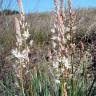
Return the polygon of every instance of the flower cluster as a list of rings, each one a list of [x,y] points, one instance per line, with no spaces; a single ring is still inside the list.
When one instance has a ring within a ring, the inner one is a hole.
[[[52,39],[53,53],[53,59],[52,57],[53,61],[52,59],[53,64],[53,68],[54,68],[57,74],[56,79],[57,82],[60,78],[60,75],[64,73],[65,69],[69,69],[71,68],[70,61],[68,55],[68,53],[67,40],[69,37],[70,39],[70,34],[67,35],[67,38],[66,37],[65,35],[68,29],[69,28],[65,27],[65,22],[64,24],[65,20],[65,16],[64,11],[62,8],[63,11],[60,11],[64,13],[60,13],[58,10],[58,3],[59,2],[55,2],[55,4],[56,7],[57,6],[56,8],[55,6],[55,10],[56,12],[55,15],[55,19],[53,28],[51,30],[52,36],[51,41]],[[62,6],[64,5],[62,4],[61,4]],[[63,8],[64,8],[65,7],[60,7]],[[63,2],[64,4],[64,1]]]
[[[21,0],[18,0],[19,6],[21,8],[20,13],[21,11],[20,15],[20,19],[19,19],[15,17],[15,21],[16,33],[16,49],[15,47],[12,51],[12,55],[16,58],[16,64],[14,66],[16,70],[14,71],[16,71],[16,75],[19,77],[20,77],[20,73],[19,73],[21,69],[19,68],[21,67],[26,69],[28,65],[29,63],[29,59],[28,55],[30,51],[29,47],[27,43],[27,40],[30,36],[29,30],[29,26],[27,22],[26,23],[25,18],[22,4]],[[31,47],[33,43],[33,40],[30,41]],[[26,72],[28,70],[24,71]],[[22,13],[23,11],[23,15]]]
[[[21,63],[22,67],[26,67],[29,61],[29,59],[28,55],[30,51],[28,46],[26,42],[26,41],[29,37],[30,35],[28,29],[26,27],[27,25],[28,24],[21,20],[18,20],[18,18],[15,18],[16,33],[16,41],[17,39],[16,44],[16,48],[12,50],[12,53],[15,58],[17,58],[16,63],[15,65],[16,69],[17,72],[15,73],[18,73],[17,75],[19,76],[18,69],[19,71],[20,67],[19,69]]]

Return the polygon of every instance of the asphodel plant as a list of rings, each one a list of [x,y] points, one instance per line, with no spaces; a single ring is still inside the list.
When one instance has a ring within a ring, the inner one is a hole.
[[[75,44],[73,42],[73,33],[76,27],[75,28],[74,23],[75,19],[73,19],[72,6],[72,0],[68,0],[68,10],[69,14],[68,16],[70,17],[66,17],[64,6],[64,0],[54,0],[55,11],[53,28],[51,29],[52,35],[52,46],[53,44],[52,51],[52,61],[53,67],[55,71],[56,75],[56,82],[59,83],[60,83],[61,87],[61,96],[66,96],[68,95],[67,92],[66,80],[71,76],[73,75],[73,63],[72,65],[73,57],[73,52],[75,49]],[[69,22],[67,26],[65,25],[67,19],[68,21]],[[59,6],[59,2],[60,4],[60,9]]]
[[[14,66],[15,72],[17,77],[20,81],[20,83],[18,83],[19,86],[22,92],[22,95],[25,96],[24,89],[24,81],[25,75],[29,74],[28,73],[29,59],[28,55],[30,51],[29,47],[27,43],[28,42],[26,42],[30,35],[29,32],[29,26],[25,20],[25,16],[22,3],[22,0],[18,0],[18,3],[20,11],[20,18],[15,17],[15,21],[16,33],[16,46],[12,51],[12,55],[16,58]]]
[[[56,82],[59,83],[60,83],[61,89],[60,87],[61,91],[61,96],[67,96],[66,84],[66,80],[65,80],[67,77],[69,73],[70,68],[71,70],[70,57],[68,53],[68,40],[70,39],[70,35],[69,38],[68,36],[66,37],[65,35],[67,32],[65,24],[66,19],[64,7],[64,0],[60,0],[60,9],[59,6],[59,0],[54,0],[55,10],[54,21],[54,25],[51,31],[52,33],[52,39],[51,37],[52,41],[53,48],[52,51],[53,49],[52,54],[52,62],[54,70],[56,74]],[[69,35],[71,34],[67,34]]]

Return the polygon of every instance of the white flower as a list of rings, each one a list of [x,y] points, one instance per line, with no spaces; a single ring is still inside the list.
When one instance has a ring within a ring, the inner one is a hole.
[[[33,44],[33,40],[31,40],[29,44],[30,44],[31,47]]]
[[[12,50],[12,53],[16,58],[24,60],[24,59],[28,61],[29,61],[28,55],[29,51],[29,48],[28,47],[21,52],[18,51],[17,48],[14,50]]]
[[[56,84],[60,84],[60,80],[56,79],[55,80]]]
[[[52,42],[53,48],[55,48],[57,44],[55,43],[57,42]]]
[[[27,74],[31,71],[28,70],[27,69],[25,74]]]
[[[70,28],[69,27],[65,27],[65,31],[68,32],[70,31]],[[73,32],[75,29],[76,31],[76,26],[72,27]]]
[[[51,39],[53,40],[57,40],[59,38],[57,36],[53,36]]]
[[[22,68],[26,68],[26,65],[25,64],[21,65],[24,67]]]
[[[54,28],[50,30],[52,31],[50,32],[55,33],[55,29]]]
[[[70,28],[69,27],[65,27],[65,31],[68,32],[70,31]]]
[[[17,50],[17,48],[13,50],[12,49],[12,53],[16,58],[21,59],[22,58],[22,54]]]
[[[69,41],[71,37],[70,34],[67,34],[67,38]]]
[[[64,66],[68,69],[72,68],[71,67],[70,60],[64,56],[62,62],[63,60]]]
[[[56,37],[58,36],[54,36],[50,39],[54,40],[58,40],[60,43],[61,39],[60,36]]]
[[[21,35],[25,38],[25,40],[28,39],[29,35],[30,37],[29,30],[23,32],[25,33]]]
[[[61,68],[61,72],[63,73],[64,72],[64,68]]]
[[[57,61],[53,61],[53,68],[58,68],[59,66],[59,62]]]

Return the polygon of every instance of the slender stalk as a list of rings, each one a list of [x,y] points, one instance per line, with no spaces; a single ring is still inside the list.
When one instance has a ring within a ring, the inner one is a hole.
[[[24,81],[23,76],[23,72],[22,63],[20,59],[20,81],[21,85],[22,95],[25,96],[24,87],[24,82],[23,79]]]
[[[69,20],[70,32],[70,44],[73,44],[73,37],[72,26],[73,28],[72,23],[72,0],[68,0],[69,13]],[[74,67],[73,62],[74,57],[73,59],[74,54],[72,49],[71,48],[72,53],[71,51],[71,61],[72,71],[71,72],[72,76],[71,81],[72,87],[71,96],[75,95],[74,94],[74,83],[73,85],[74,79],[73,81],[74,77],[73,75],[74,71]]]
[[[24,90],[24,86],[23,75],[23,74],[22,61],[20,59],[20,79],[21,83],[22,95],[25,96]],[[21,18],[23,13],[24,15],[24,8],[23,10],[22,0],[18,0],[19,10],[20,8],[20,12]]]
[[[55,33],[51,35],[53,35],[53,37],[57,38],[54,40],[53,38],[53,42],[56,44],[55,48],[53,47],[55,51],[56,52],[54,52],[56,57],[54,57],[58,60],[56,62],[56,60],[52,63],[56,63],[54,64],[58,63],[59,67],[56,69],[59,70],[61,75],[60,76],[59,78],[60,80],[61,96],[67,96],[67,92],[65,86],[65,81],[64,72],[66,67],[66,70],[68,66],[65,66],[69,64],[67,63],[66,65],[66,58],[68,61],[68,58],[64,55],[66,54],[62,54],[64,50],[66,50],[65,46],[66,44],[66,39],[64,35],[65,35],[65,17],[64,4],[64,0],[60,0],[61,2],[60,1],[61,6],[60,4],[60,8],[59,10],[59,5],[58,4],[59,0],[54,0],[55,10],[56,14],[55,12],[55,20],[54,25],[57,25],[53,27],[55,27]],[[57,45],[58,48],[56,48]],[[55,42],[56,41],[58,42]]]

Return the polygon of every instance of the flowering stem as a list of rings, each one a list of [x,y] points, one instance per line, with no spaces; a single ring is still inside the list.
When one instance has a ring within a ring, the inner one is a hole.
[[[72,0],[68,0],[69,13],[69,17],[70,31],[70,43],[73,44],[73,37],[72,26],[73,28],[72,23]],[[71,66],[72,68],[71,75],[72,73],[71,84],[72,85],[71,96],[75,95],[74,94],[74,83],[73,85],[74,80],[72,79],[74,79],[73,75],[74,71],[73,58],[74,60],[74,53],[72,47],[71,48]]]
[[[20,61],[20,81],[21,85],[22,95],[25,96],[24,90],[24,86],[23,77],[23,70],[21,60]]]

